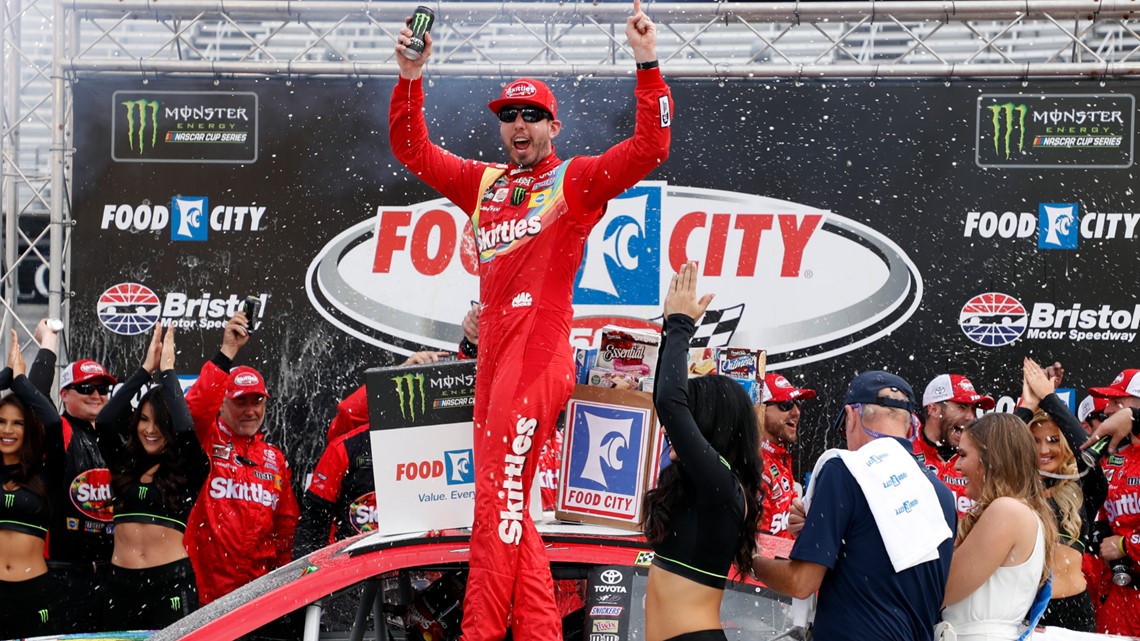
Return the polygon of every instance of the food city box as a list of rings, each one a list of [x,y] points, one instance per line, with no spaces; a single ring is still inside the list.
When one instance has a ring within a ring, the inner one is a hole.
[[[650,393],[637,391],[577,385],[567,406],[559,487],[555,516],[561,520],[598,524],[639,531],[644,492],[655,483],[663,444],[663,433],[658,424]]]
[[[391,534],[469,527],[473,520],[475,484],[473,441],[473,419],[476,361],[450,361],[430,364],[370,369],[365,372],[370,422],[371,450],[375,490],[374,531]],[[531,494],[531,516],[541,518],[539,486],[535,482]]]

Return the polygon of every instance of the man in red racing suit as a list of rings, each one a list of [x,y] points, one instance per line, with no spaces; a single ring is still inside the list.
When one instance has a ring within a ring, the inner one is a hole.
[[[797,442],[802,402],[816,398],[815,390],[808,388],[797,388],[779,373],[769,373],[763,378],[762,403],[758,410],[761,427],[761,455],[764,465],[762,477],[766,490],[761,498],[760,529],[772,535],[788,539],[795,538],[788,529],[788,518],[793,500],[798,498],[792,466],[792,458],[788,448]]]
[[[519,641],[562,639],[549,565],[540,537],[528,515],[528,500],[540,452],[573,388],[574,368],[569,336],[572,315],[572,287],[589,232],[602,216],[607,202],[641,180],[668,156],[672,102],[656,61],[656,29],[635,0],[633,16],[627,22],[626,33],[637,64],[637,118],[634,135],[599,156],[558,159],[551,142],[561,129],[555,98],[544,83],[526,78],[511,82],[489,106],[499,117],[501,137],[511,163],[504,165],[461,159],[430,143],[423,112],[422,69],[431,52],[430,34],[423,54],[414,62],[402,55],[412,31],[404,27],[395,50],[401,73],[390,107],[390,143],[395,157],[415,174],[471,216],[480,259],[479,371],[477,375],[474,417],[476,494],[469,574],[463,608],[462,638],[466,641],[502,641],[510,616],[514,638]]]
[[[282,451],[264,441],[262,430],[267,393],[263,377],[251,367],[243,366],[230,370],[233,358],[248,339],[244,314],[240,311],[227,323],[221,351],[203,366],[196,383],[187,390],[186,398],[198,439],[210,462],[209,474],[191,512],[185,535],[186,547],[197,577],[200,602],[203,606],[292,560],[292,546],[299,510],[292,488],[290,470]]]

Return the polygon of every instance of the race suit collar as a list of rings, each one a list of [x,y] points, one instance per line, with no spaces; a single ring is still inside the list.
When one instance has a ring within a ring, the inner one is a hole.
[[[558,166],[561,163],[552,146],[552,152],[529,168],[523,168],[513,163],[508,163],[507,176],[513,176],[526,173],[537,175]]]

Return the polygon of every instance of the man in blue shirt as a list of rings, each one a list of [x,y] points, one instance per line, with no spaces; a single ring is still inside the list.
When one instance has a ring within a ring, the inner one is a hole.
[[[813,636],[818,641],[837,639],[930,640],[940,612],[953,549],[953,535],[939,543],[936,558],[896,572],[868,501],[866,486],[860,486],[844,462],[837,457],[825,462],[813,478],[812,497],[806,520],[788,560],[756,557],[753,564],[754,575],[775,591],[803,599],[819,591]],[[845,429],[849,450],[855,451],[879,438],[893,438],[910,453],[914,396],[906,380],[884,371],[863,372],[851,382],[836,426]],[[921,466],[917,466],[933,489],[950,533],[956,531],[957,518],[953,493]]]

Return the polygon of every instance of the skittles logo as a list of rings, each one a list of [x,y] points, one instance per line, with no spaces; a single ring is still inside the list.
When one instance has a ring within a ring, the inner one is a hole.
[[[106,468],[97,468],[82,472],[71,482],[69,490],[72,502],[79,511],[89,518],[109,523],[113,519],[112,509],[113,498],[111,486],[111,472]]]
[[[349,505],[349,520],[353,527],[358,532],[370,532],[376,530],[378,522],[378,513],[375,492],[370,492],[352,501]]]

